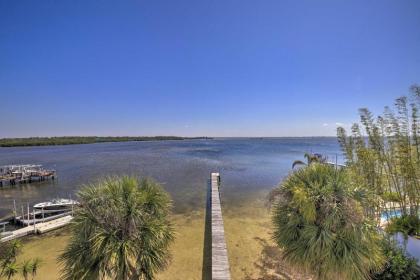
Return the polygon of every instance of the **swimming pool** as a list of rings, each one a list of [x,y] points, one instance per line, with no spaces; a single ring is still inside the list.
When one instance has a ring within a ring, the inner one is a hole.
[[[402,213],[401,209],[394,209],[396,210],[383,211],[381,215],[381,221],[383,222],[387,221],[392,218],[396,217],[400,217],[402,214]]]
[[[400,217],[402,214],[402,210],[398,208],[394,210],[383,211],[381,214],[381,222],[385,222],[395,217]],[[420,211],[418,214],[420,215]]]
[[[418,264],[420,265],[420,240],[410,236],[403,236],[405,235],[401,233],[397,233],[391,236],[393,237],[393,238],[401,248],[403,248],[407,255],[411,256],[415,258],[416,258]],[[394,209],[396,210],[384,211],[382,212],[381,217],[381,222],[385,222],[392,218],[396,217],[400,217],[402,214],[402,210],[400,209]]]

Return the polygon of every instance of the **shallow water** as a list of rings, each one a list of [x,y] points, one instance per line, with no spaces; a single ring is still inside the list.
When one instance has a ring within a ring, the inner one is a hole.
[[[393,236],[398,245],[403,248],[408,255],[413,257],[417,259],[417,264],[420,265],[420,240],[410,236],[405,236],[401,233],[398,233]]]
[[[314,152],[327,155],[334,161],[337,154],[341,160],[340,148],[335,138],[279,138],[249,139],[228,138],[228,139],[171,141],[104,143],[80,145],[33,147],[0,148],[0,165],[19,164],[41,164],[48,168],[57,170],[58,178],[54,181],[22,185],[0,189],[0,217],[10,213],[15,199],[19,209],[20,205],[32,204],[54,198],[73,196],[82,185],[95,181],[104,176],[127,174],[152,177],[161,183],[171,194],[174,201],[174,210],[180,213],[205,207],[206,183],[210,172],[221,171],[223,197],[226,206],[239,204],[268,192],[272,188],[290,171],[292,162],[297,159],[303,160],[304,152]]]

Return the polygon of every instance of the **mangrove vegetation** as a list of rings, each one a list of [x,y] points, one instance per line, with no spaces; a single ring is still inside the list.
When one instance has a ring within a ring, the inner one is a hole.
[[[117,142],[140,141],[154,141],[177,140],[202,139],[211,139],[207,137],[189,137],[167,136],[152,136],[148,137],[146,136],[134,137],[128,136],[120,137],[116,137],[108,136],[110,137],[87,136],[65,136],[63,137],[41,137],[19,138],[4,138],[0,139],[0,147],[7,147],[30,146],[37,146],[60,145],[83,144],[88,144],[108,142]]]

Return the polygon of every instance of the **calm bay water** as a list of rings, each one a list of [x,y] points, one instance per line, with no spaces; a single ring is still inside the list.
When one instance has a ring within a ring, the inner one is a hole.
[[[195,209],[204,209],[205,203],[206,185],[210,172],[215,171],[221,172],[224,199],[227,205],[236,205],[265,193],[278,184],[290,171],[292,162],[297,159],[302,159],[305,152],[314,152],[326,155],[335,160],[336,155],[341,159],[341,151],[335,138],[279,138],[247,139],[230,138],[226,139],[171,141],[131,142],[39,147],[0,148],[0,165],[19,164],[41,164],[48,168],[56,169],[58,178],[54,181],[0,188],[0,217],[10,214],[15,199],[18,206],[25,205],[60,197],[75,197],[75,193],[82,185],[94,182],[104,176],[125,174],[152,177],[162,184],[172,196],[176,212],[185,212]]]
[[[224,207],[250,203],[254,199],[264,196],[290,172],[293,161],[297,159],[305,160],[302,155],[306,152],[315,152],[328,156],[333,162],[338,155],[338,161],[342,163],[342,154],[336,138],[279,138],[247,139],[227,138],[229,139],[135,142],[108,143],[60,146],[0,148],[0,165],[19,164],[41,164],[48,168],[57,170],[58,177],[55,181],[51,181],[0,188],[0,218],[12,213],[14,199],[19,209],[21,205],[32,204],[50,199],[74,197],[78,189],[85,184],[89,184],[109,175],[124,175],[149,176],[160,182],[171,195],[174,201],[174,210],[179,213],[205,208],[205,199],[207,182],[210,172],[217,171],[221,172]],[[411,239],[407,240],[398,235],[397,240],[407,248],[408,253],[420,260],[418,240]]]

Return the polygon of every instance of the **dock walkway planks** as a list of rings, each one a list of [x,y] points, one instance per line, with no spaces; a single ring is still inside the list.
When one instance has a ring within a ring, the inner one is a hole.
[[[73,218],[73,217],[69,215],[58,219],[42,223],[38,224],[36,224],[36,232],[40,234],[53,230],[57,229],[66,225],[70,223],[70,222]]]
[[[4,242],[19,238],[34,233],[34,227],[32,226],[26,226],[28,227],[21,228],[14,231],[9,235],[6,236],[0,239],[0,242]]]
[[[73,217],[69,215],[68,216],[62,217],[57,219],[42,223],[38,223],[34,226],[32,225],[21,228],[11,232],[11,234],[4,237],[0,239],[0,242],[4,242],[32,234],[37,233],[41,234],[50,231],[64,226],[68,224],[69,224]]]
[[[219,187],[220,177],[219,173],[211,173],[211,225],[212,247],[212,280],[230,280],[230,275],[228,257],[227,248],[224,235],[224,229],[222,213],[220,200]]]

